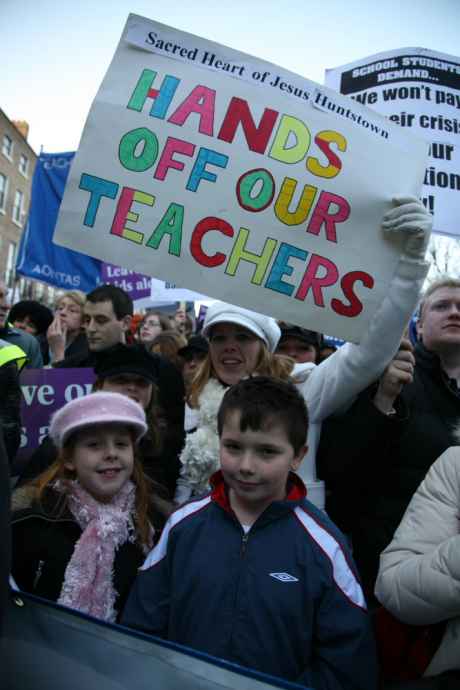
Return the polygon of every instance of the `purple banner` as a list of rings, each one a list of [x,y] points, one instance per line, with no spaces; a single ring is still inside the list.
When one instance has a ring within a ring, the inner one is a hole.
[[[134,272],[109,263],[102,262],[101,269],[101,279],[103,283],[115,285],[128,293],[133,301],[149,297],[151,293],[151,277]]]
[[[18,454],[20,459],[26,458],[38,447],[48,433],[49,429],[49,421],[52,414],[59,409],[67,402],[90,393],[95,377],[93,369],[89,368],[67,369],[25,369],[21,375],[21,385],[23,396],[21,407],[22,429],[20,450]]]

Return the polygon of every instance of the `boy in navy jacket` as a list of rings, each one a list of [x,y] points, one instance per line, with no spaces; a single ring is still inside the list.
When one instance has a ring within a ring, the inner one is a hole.
[[[374,644],[364,598],[352,561],[341,534],[331,522],[307,500],[304,484],[295,473],[305,455],[308,417],[304,400],[292,384],[266,377],[254,377],[242,381],[226,391],[218,416],[221,470],[212,477],[212,492],[206,497],[187,503],[172,514],[157,545],[149,555],[136,580],[122,618],[123,623],[224,659],[319,690],[376,690],[377,674]]]

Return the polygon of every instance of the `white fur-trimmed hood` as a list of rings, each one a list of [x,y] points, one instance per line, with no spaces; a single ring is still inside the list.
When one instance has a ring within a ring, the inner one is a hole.
[[[186,436],[186,441],[180,457],[182,465],[181,476],[181,481],[187,483],[192,489],[194,496],[201,495],[207,492],[209,488],[208,480],[211,475],[220,468],[219,451],[219,441],[217,429],[217,414],[223,397],[227,389],[216,378],[211,378],[206,384],[199,398],[199,407],[197,415],[197,429]]]

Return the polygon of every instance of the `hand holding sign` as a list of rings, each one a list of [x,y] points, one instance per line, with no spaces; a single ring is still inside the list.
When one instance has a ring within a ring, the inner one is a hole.
[[[405,253],[410,257],[416,260],[423,260],[425,255],[433,224],[433,218],[423,205],[416,197],[408,196],[395,196],[393,200],[395,207],[386,213],[382,222],[382,228],[389,233],[395,232],[404,233],[405,237],[404,242]]]

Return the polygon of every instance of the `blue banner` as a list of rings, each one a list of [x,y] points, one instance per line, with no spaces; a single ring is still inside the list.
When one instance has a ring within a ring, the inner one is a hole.
[[[75,251],[59,247],[52,242],[53,235],[58,213],[74,152],[52,154],[43,153],[38,157],[33,179],[31,201],[28,220],[20,244],[16,268],[16,274],[39,280],[58,288],[68,290],[77,289],[88,293],[100,283],[100,261]]]

